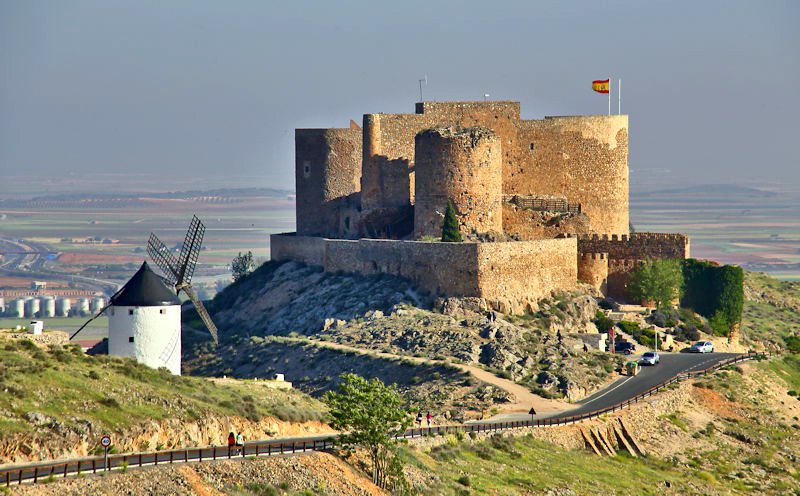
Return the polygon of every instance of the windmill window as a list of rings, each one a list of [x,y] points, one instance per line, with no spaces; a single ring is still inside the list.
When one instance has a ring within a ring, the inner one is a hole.
[[[134,337],[132,336],[130,337],[129,338],[129,342],[132,343],[134,342]]]
[[[134,314],[134,310],[133,309],[129,309],[129,315],[133,315]]]
[[[303,161],[303,176],[306,178],[310,177],[311,173],[311,166],[309,161]]]
[[[160,309],[159,312],[161,314],[165,314],[165,309]]]
[[[530,150],[533,151],[535,147],[534,144],[535,143],[530,143]]]

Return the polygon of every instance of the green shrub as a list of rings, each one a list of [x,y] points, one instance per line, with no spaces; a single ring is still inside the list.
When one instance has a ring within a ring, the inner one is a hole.
[[[460,476],[457,480],[460,484],[466,487],[470,487],[471,483],[469,476],[465,474],[465,475]]]
[[[595,317],[594,322],[599,331],[600,332],[607,333],[614,326],[614,322],[609,318],[601,310],[597,310]]]
[[[462,242],[462,239],[458,222],[452,201],[448,200],[442,230],[442,242]]]
[[[682,261],[683,274],[685,283],[684,292],[681,298],[681,306],[692,308],[699,313],[712,318],[712,330],[717,334],[726,335],[734,324],[741,322],[744,297],[743,292],[744,273],[741,267],[728,265],[719,267],[707,262],[689,258]]]
[[[800,336],[789,335],[783,338],[786,344],[787,351],[795,352],[800,353]]]

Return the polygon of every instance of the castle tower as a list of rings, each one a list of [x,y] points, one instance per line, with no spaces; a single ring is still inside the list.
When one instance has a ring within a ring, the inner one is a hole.
[[[344,237],[355,237],[357,231],[361,184],[362,132],[356,125],[349,128],[317,129],[295,129],[296,181],[296,212],[297,234],[305,236]]]
[[[439,127],[420,132],[415,138],[415,176],[414,238],[426,235],[440,237],[442,230],[443,218],[448,199],[452,201],[458,216],[462,233],[495,231],[502,232],[502,149],[500,139],[492,130],[486,127],[459,128],[455,127]]]
[[[181,311],[180,302],[173,290],[167,287],[145,261],[140,268],[113,299],[109,312],[109,355],[124,357],[133,357],[139,362],[154,368],[166,367],[174,374],[179,375],[181,364]]]
[[[608,286],[607,288],[609,270],[607,253],[579,253],[577,263],[578,279],[593,286],[600,291],[604,295],[608,296]]]

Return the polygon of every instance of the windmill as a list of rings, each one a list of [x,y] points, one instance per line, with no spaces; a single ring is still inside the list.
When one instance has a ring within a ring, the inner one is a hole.
[[[204,225],[197,216],[193,215],[177,260],[166,246],[152,231],[147,244],[147,252],[151,259],[162,271],[167,282],[174,286],[177,295],[182,291],[188,296],[216,343],[218,343],[218,334],[217,329],[210,316],[191,286],[191,279],[195,269],[205,229]]]

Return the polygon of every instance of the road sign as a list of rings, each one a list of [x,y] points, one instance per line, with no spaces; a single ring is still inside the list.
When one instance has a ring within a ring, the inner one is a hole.
[[[111,444],[111,440],[109,436],[103,436],[101,440],[101,445],[106,448],[110,446]]]

